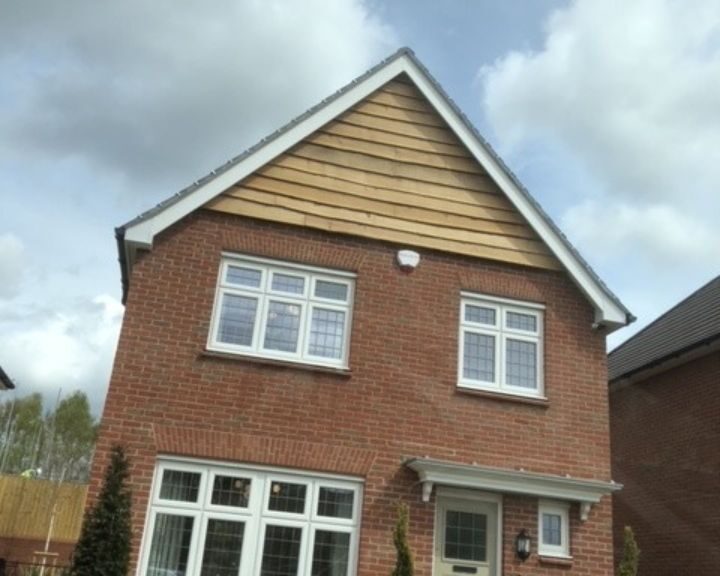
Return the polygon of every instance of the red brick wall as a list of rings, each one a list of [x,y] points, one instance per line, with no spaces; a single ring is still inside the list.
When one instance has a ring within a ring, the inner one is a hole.
[[[720,571],[720,419],[720,353],[716,352],[613,391],[610,396],[614,479],[626,486],[614,499],[616,553],[619,559],[622,551],[622,531],[626,524],[634,529],[641,552],[640,576],[715,575]]]
[[[165,233],[135,267],[95,460],[93,494],[113,442],[124,442],[133,461],[135,552],[139,546],[158,443],[167,443],[168,428],[200,429],[207,432],[275,440],[270,463],[309,469],[326,469],[326,450],[355,450],[366,465],[359,574],[388,574],[395,558],[391,535],[398,498],[411,503],[411,543],[417,559],[418,576],[431,574],[434,502],[422,503],[416,475],[400,465],[405,457],[426,456],[453,461],[601,479],[610,478],[608,416],[604,334],[591,330],[592,309],[564,274],[509,266],[423,250],[420,265],[412,274],[404,274],[393,264],[397,247],[379,243],[200,211]],[[204,355],[222,249],[357,272],[349,376]],[[545,383],[549,406],[493,399],[461,392],[456,389],[460,290],[545,303]],[[505,553],[508,574],[551,574],[606,575],[612,572],[610,503],[607,498],[591,512],[589,522],[573,525],[573,567],[540,566],[535,558],[517,567],[510,552]],[[514,499],[508,497],[505,529],[511,540],[522,527],[530,529],[536,542],[536,508],[515,511]],[[252,441],[223,442],[211,450],[214,458],[257,462],[260,457]],[[338,457],[338,471],[349,464]]]

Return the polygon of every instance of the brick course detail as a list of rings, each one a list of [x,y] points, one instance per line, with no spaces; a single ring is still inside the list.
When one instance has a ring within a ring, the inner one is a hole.
[[[132,461],[133,515],[133,558],[136,563],[157,453],[178,454],[336,472],[364,477],[358,575],[390,574],[395,556],[391,533],[399,499],[410,503],[410,544],[415,556],[418,576],[432,574],[435,502],[423,503],[417,476],[401,464],[408,457],[422,456],[464,463],[604,480],[610,479],[610,465],[605,336],[591,329],[594,311],[565,273],[525,268],[423,250],[418,268],[408,275],[394,264],[397,246],[199,210],[159,235],[151,252],[143,254],[134,267],[127,305],[95,458],[90,501],[96,494],[112,443],[123,442]],[[204,354],[209,330],[222,251],[357,272],[348,373],[339,373]],[[544,375],[547,406],[461,393],[456,389],[461,290],[545,304]],[[537,544],[537,499],[505,496],[503,504],[504,553],[502,573],[507,576],[563,574],[605,576],[612,573],[611,505],[608,496],[592,509],[589,520],[582,524],[574,507],[571,520],[573,561],[569,567],[543,563],[535,555],[522,565],[513,557],[514,536],[524,527],[532,534],[534,550]]]

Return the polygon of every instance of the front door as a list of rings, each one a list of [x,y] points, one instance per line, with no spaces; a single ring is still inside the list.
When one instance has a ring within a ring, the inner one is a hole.
[[[465,574],[480,576],[497,576],[498,503],[490,500],[486,501],[473,498],[439,496],[437,502],[436,531],[434,576],[457,576]]]

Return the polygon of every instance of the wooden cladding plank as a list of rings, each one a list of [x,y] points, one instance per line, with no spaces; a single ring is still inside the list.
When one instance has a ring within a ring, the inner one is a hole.
[[[344,193],[319,189],[299,184],[293,181],[281,180],[257,175],[245,181],[242,185],[229,190],[227,194],[240,198],[253,199],[271,204],[270,200],[263,196],[257,196],[254,192],[258,191],[264,194],[272,194],[342,208],[348,208],[353,210],[415,222],[437,225],[442,227],[528,239],[536,241],[537,237],[533,231],[525,225],[503,223],[492,219],[482,219],[430,209],[419,208],[413,205],[389,203],[384,196],[374,197],[348,195]],[[361,214],[355,219],[359,221],[365,220]]]
[[[294,155],[300,157],[363,171],[399,178],[415,180],[420,182],[438,184],[461,189],[494,191],[489,176],[478,174],[470,174],[427,166],[422,166],[369,156],[365,154],[349,151],[339,150],[310,143],[302,143],[290,152]]]
[[[426,98],[422,94],[413,84],[399,81],[397,80],[393,80],[385,84],[381,89],[383,91],[411,98],[422,99]]]
[[[286,158],[279,164],[270,164],[249,178],[266,176],[272,179],[294,183],[322,191],[327,191],[368,198],[405,206],[417,206],[430,211],[462,215],[473,218],[525,225],[524,219],[506,203],[504,209],[484,206],[483,201],[486,195],[494,206],[504,200],[494,195],[487,195],[480,192],[473,193],[460,190],[458,196],[469,195],[467,204],[455,199],[449,200],[428,196],[419,196],[416,191],[399,191],[355,182],[313,171],[321,169],[326,165],[300,159]],[[302,163],[302,167],[310,171],[288,167],[295,163]]]
[[[443,119],[435,112],[429,113],[417,112],[400,108],[378,104],[366,99],[355,105],[351,110],[375,116],[396,120],[400,120],[412,123],[436,127],[446,127],[447,125]]]
[[[423,236],[419,234],[389,229],[378,228],[371,225],[335,220],[321,216],[298,213],[286,208],[269,206],[252,202],[245,202],[223,195],[210,202],[206,207],[213,210],[242,215],[248,217],[300,225],[329,232],[347,234],[400,244],[428,248],[441,251],[547,269],[560,269],[559,263],[552,257],[487,246]]]
[[[306,139],[305,142],[318,144],[330,148],[352,152],[356,152],[375,157],[421,166],[427,166],[472,174],[487,174],[475,159],[467,158],[461,158],[407,149],[376,142],[317,132]]]
[[[420,138],[431,141],[449,144],[457,144],[459,141],[449,128],[445,128],[423,125],[405,121],[379,117],[355,111],[350,111],[339,117],[338,119],[346,123],[368,128],[380,130],[396,134]]]
[[[375,103],[381,105],[391,106],[397,108],[429,114],[438,114],[431,104],[423,98],[409,97],[380,89],[369,96],[367,100]]]
[[[295,212],[324,217],[336,221],[352,222],[384,229],[402,231],[440,239],[450,240],[537,254],[547,254],[547,249],[541,241],[447,227],[442,225],[429,224],[360,210],[355,206],[339,207],[272,193],[261,192],[238,186],[232,196],[242,207],[251,202],[260,203],[267,206],[287,208]]]
[[[376,129],[368,128],[337,120],[321,129],[323,133],[331,134],[394,146],[419,151],[475,160],[465,148],[461,145],[441,143],[422,138],[400,135]]]
[[[514,211],[513,207],[505,197],[497,193],[493,183],[488,179],[485,187],[474,190],[445,186],[409,179],[376,174],[339,165],[328,164],[317,160],[290,155],[286,155],[274,161],[274,166],[279,166],[305,172],[339,179],[358,184],[413,194],[417,197],[416,203],[422,205],[426,198],[442,199],[466,205],[482,206],[501,210]]]

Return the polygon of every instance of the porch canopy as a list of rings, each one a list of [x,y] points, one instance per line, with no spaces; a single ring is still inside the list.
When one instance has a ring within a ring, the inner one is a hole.
[[[455,487],[467,488],[569,501],[579,503],[581,521],[587,520],[591,507],[604,496],[622,488],[621,484],[610,482],[528,472],[523,470],[511,470],[448,462],[426,458],[412,458],[405,462],[406,466],[416,472],[423,486],[422,497],[424,502],[429,502],[434,484]]]

